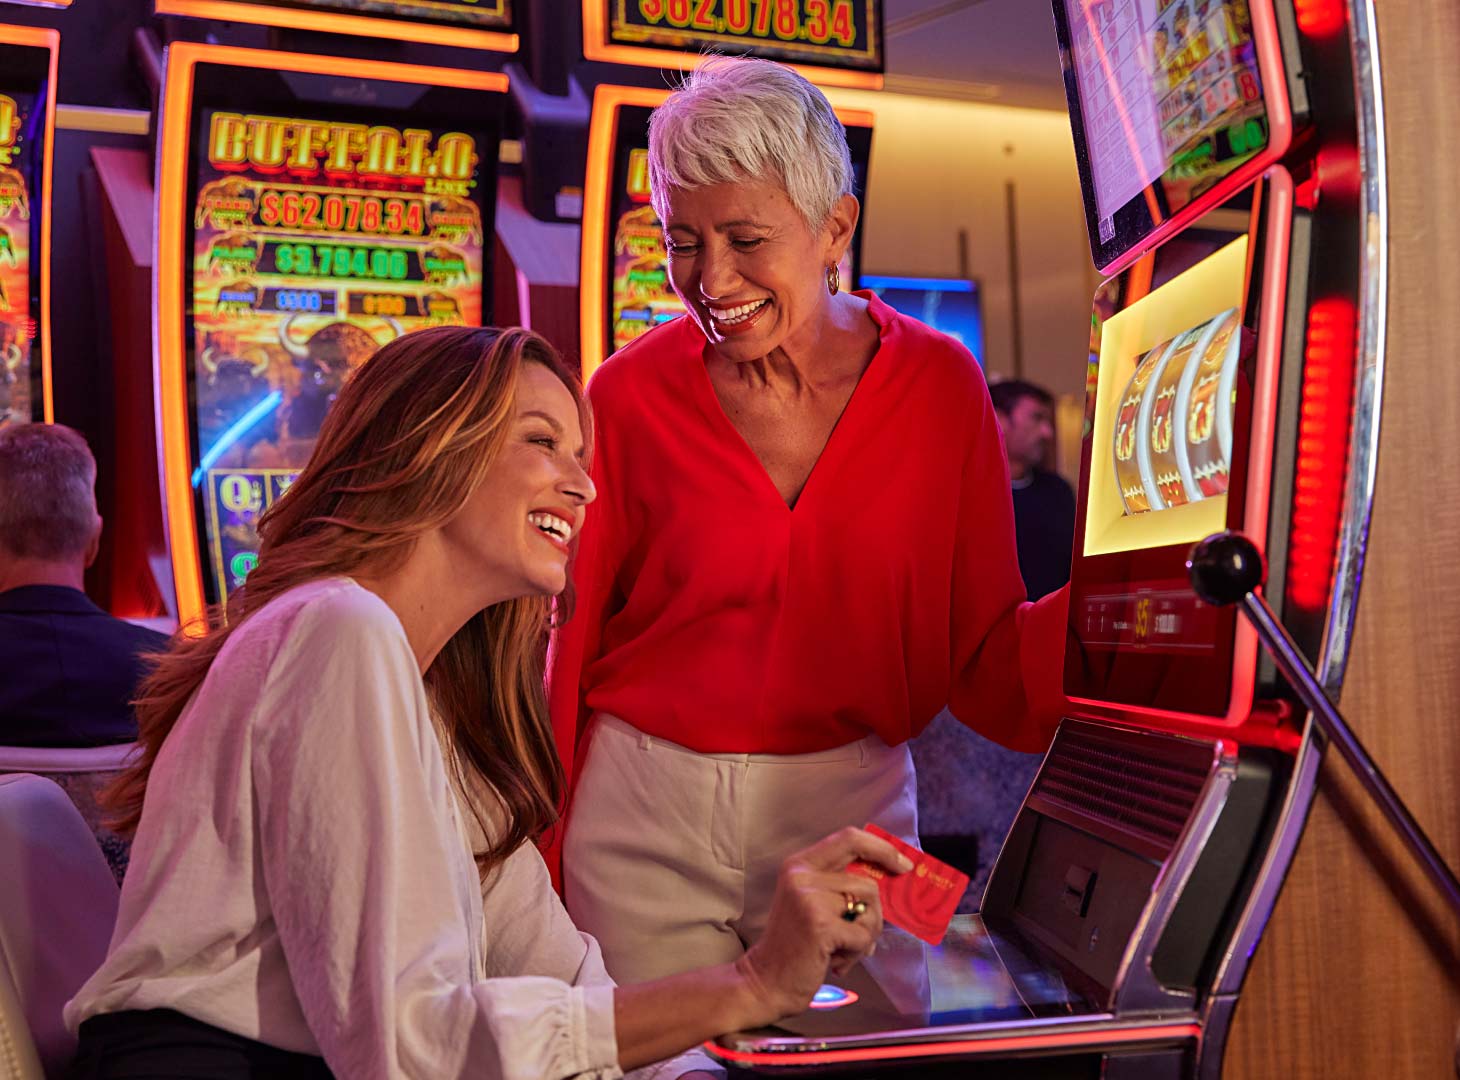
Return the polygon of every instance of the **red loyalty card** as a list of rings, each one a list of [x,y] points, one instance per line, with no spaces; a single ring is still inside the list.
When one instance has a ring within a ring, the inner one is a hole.
[[[888,874],[879,866],[858,860],[849,865],[848,871],[877,880],[884,919],[933,945],[940,944],[969,882],[967,875],[913,847],[874,824],[867,824],[866,830],[887,841],[914,863],[912,870],[896,875]]]

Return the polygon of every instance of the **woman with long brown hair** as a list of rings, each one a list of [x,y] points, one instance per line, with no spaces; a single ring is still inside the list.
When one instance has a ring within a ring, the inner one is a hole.
[[[66,1009],[81,1038],[77,1074],[86,1077],[606,1077],[665,1058],[718,1033],[767,1023],[804,1007],[830,965],[843,971],[870,949],[882,925],[875,886],[845,868],[856,857],[904,870],[899,855],[873,836],[849,828],[787,861],[768,935],[740,961],[629,989],[614,988],[593,940],[576,932],[553,893],[533,840],[554,820],[564,781],[552,747],[543,688],[544,643],[555,597],[566,592],[571,542],[595,493],[584,467],[588,420],[576,381],[545,341],[524,330],[433,329],[393,341],[362,367],[332,409],[307,468],[260,523],[261,558],[220,623],[198,636],[179,635],[144,687],[138,710],[143,754],[111,792],[112,806],[135,840],[109,957]],[[697,1075],[709,1062],[692,1053],[654,1068],[655,1077]]]

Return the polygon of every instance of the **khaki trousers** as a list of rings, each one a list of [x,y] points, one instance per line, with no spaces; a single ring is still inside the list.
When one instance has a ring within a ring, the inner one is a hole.
[[[916,781],[907,745],[893,748],[874,735],[832,750],[799,755],[703,754],[643,733],[617,717],[596,714],[567,824],[564,846],[564,886],[566,905],[577,926],[597,937],[610,975],[626,985],[737,959],[763,932],[782,859],[844,826],[874,823],[912,844],[917,844]],[[898,972],[878,973],[880,954],[871,961],[872,972],[892,999],[915,1010],[926,998],[926,969],[920,949],[911,965],[904,947],[887,951],[903,959]]]

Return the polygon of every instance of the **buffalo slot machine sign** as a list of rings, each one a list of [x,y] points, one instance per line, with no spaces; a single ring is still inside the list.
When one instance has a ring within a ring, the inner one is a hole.
[[[663,227],[650,201],[648,153],[648,121],[653,108],[666,98],[668,91],[600,85],[595,95],[590,133],[581,265],[582,351],[585,378],[612,353],[654,327],[682,315],[686,309],[673,290]],[[846,129],[857,197],[864,198],[872,134],[872,116],[862,111],[838,107],[836,111]],[[861,233],[859,229],[838,268],[841,281],[849,288],[856,285]]]
[[[155,0],[157,14],[245,22],[280,27],[376,37],[514,53],[519,47],[513,0]]]
[[[482,325],[488,318],[488,244],[492,236],[498,123],[504,76],[177,45],[170,50],[161,149],[158,356],[169,529],[180,618],[187,619],[236,590],[258,558],[257,521],[308,461],[321,426],[345,381],[377,348],[414,329],[444,325]]]
[[[51,398],[49,304],[50,189],[58,34],[52,30],[0,26],[0,425],[54,418]]]
[[[700,63],[708,52],[752,55],[789,64],[818,84],[880,89],[884,68],[882,0],[583,0],[584,58],[638,66],[688,69]]]

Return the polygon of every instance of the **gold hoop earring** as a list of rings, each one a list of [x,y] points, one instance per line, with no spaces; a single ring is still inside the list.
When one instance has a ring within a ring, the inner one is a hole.
[[[834,296],[840,291],[840,281],[839,268],[835,265],[827,266],[826,277],[826,282],[829,294]]]

